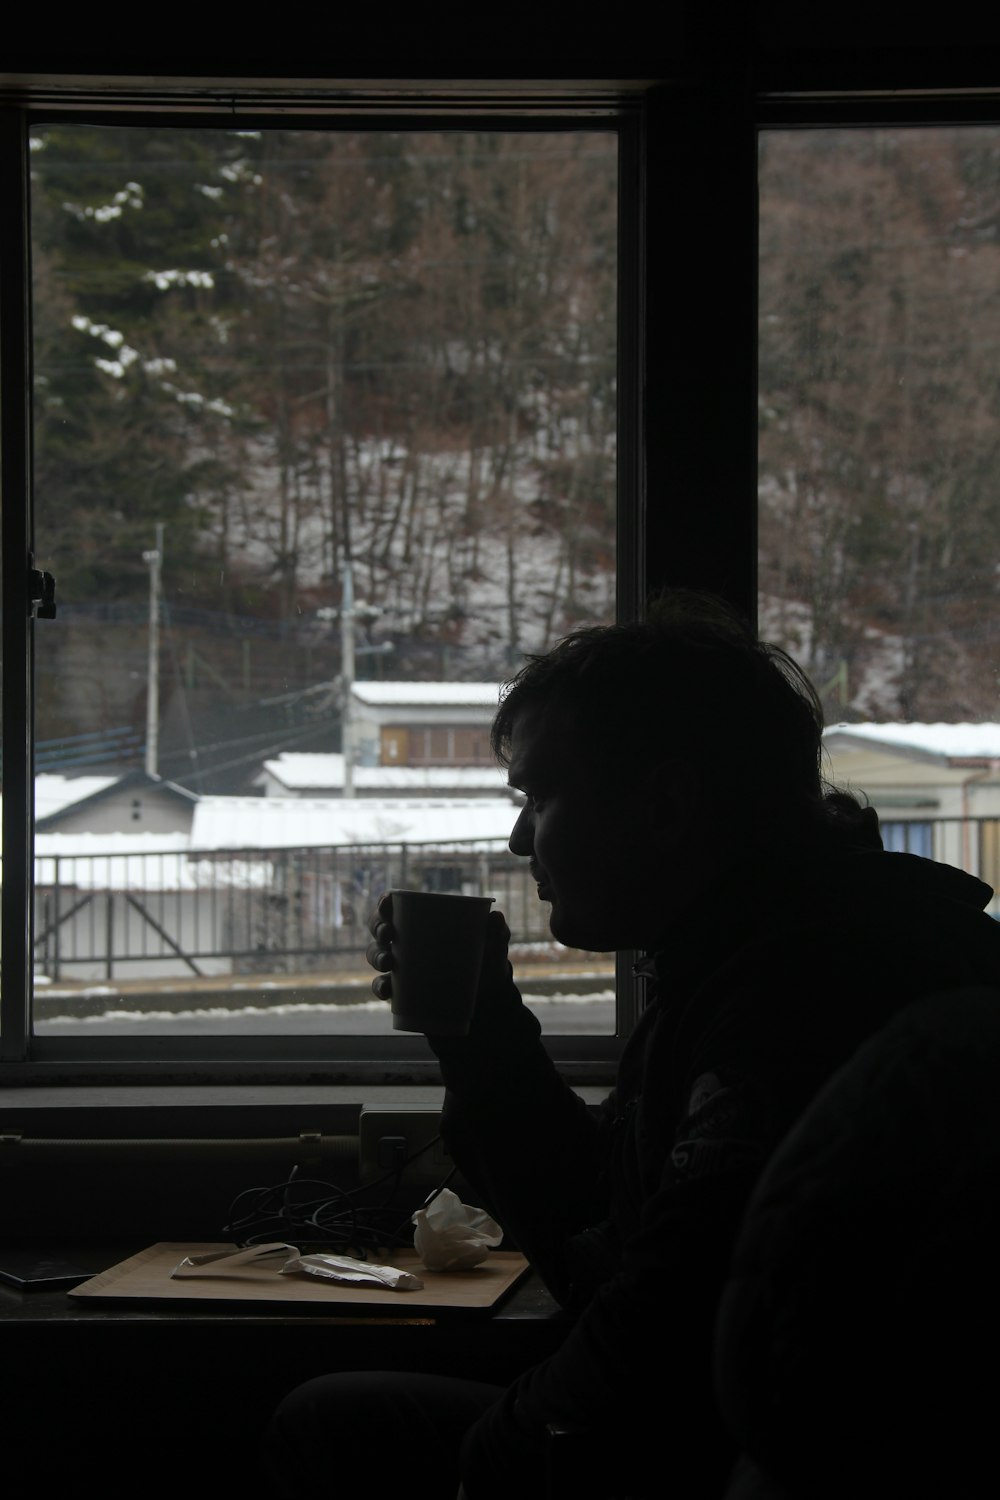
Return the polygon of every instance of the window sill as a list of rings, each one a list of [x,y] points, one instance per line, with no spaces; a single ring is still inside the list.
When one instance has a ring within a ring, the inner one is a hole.
[[[53,1112],[66,1109],[154,1109],[168,1111],[199,1109],[235,1109],[263,1106],[307,1107],[312,1106],[399,1109],[441,1108],[442,1088],[441,1084],[340,1084],[326,1085],[266,1084],[210,1082],[182,1085],[122,1081],[98,1084],[36,1084],[32,1086],[0,1085],[0,1133],[7,1126],[12,1111],[22,1118],[37,1111]],[[575,1091],[589,1104],[598,1104],[606,1095],[611,1084],[574,1084]]]

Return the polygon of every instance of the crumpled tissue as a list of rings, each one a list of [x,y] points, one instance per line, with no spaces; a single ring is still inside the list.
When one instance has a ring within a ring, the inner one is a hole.
[[[465,1205],[454,1192],[446,1188],[439,1191],[427,1205],[414,1213],[411,1221],[415,1227],[414,1245],[424,1266],[435,1271],[466,1269],[481,1263],[502,1241],[504,1231],[485,1211]]]

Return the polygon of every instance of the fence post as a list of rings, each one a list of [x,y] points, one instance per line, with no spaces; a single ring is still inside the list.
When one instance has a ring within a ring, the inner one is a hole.
[[[61,931],[60,908],[60,893],[61,859],[57,854],[54,858],[53,920],[53,944],[52,977],[57,981],[61,976]]]
[[[282,853],[282,876],[281,887],[283,895],[279,910],[280,914],[281,952],[283,956],[287,954],[290,945],[289,934],[289,922],[292,897],[292,882],[290,875],[291,851],[284,849]]]
[[[113,910],[114,892],[110,888],[106,894],[106,976],[109,981],[113,978],[113,964],[114,919]]]

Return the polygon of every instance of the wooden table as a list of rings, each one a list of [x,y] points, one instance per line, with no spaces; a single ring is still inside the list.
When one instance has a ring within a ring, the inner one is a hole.
[[[199,1497],[262,1491],[256,1441],[272,1410],[289,1390],[311,1377],[336,1370],[389,1369],[447,1373],[504,1384],[557,1349],[569,1324],[537,1277],[531,1272],[492,1313],[470,1315],[459,1310],[412,1317],[394,1305],[391,1313],[354,1316],[302,1304],[291,1310],[240,1304],[109,1303],[71,1297],[64,1291],[22,1291],[0,1284],[0,1321],[4,1354],[0,1366],[0,1403],[7,1435],[4,1448],[24,1450],[34,1494],[57,1496],[90,1475],[103,1500],[119,1495],[149,1500],[155,1495]],[[146,1247],[142,1244],[59,1246],[95,1273]]]

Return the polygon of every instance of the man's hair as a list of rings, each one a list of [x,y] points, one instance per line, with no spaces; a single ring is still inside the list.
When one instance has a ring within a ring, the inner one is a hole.
[[[703,773],[720,814],[766,808],[768,818],[786,823],[800,818],[855,821],[862,811],[849,797],[827,795],[821,772],[823,715],[819,697],[806,675],[783,649],[759,640],[747,622],[720,598],[692,591],[672,590],[658,594],[642,621],[576,630],[544,655],[529,657],[524,667],[505,685],[491,731],[491,745],[500,764],[508,764],[515,721],[526,711],[561,725],[578,739],[582,756],[598,770],[638,775],[674,758],[693,766]]]

